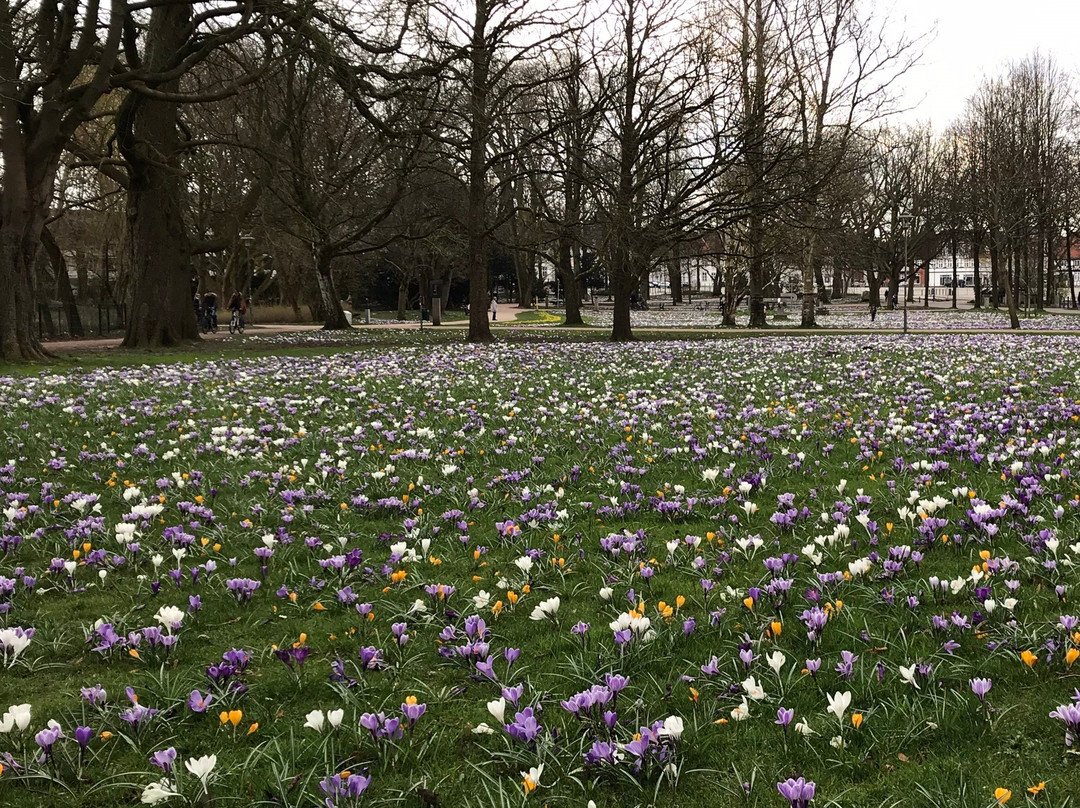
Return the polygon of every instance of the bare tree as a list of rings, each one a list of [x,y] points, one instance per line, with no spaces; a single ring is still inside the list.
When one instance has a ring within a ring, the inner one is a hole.
[[[80,125],[92,117],[96,103],[112,87],[112,74],[120,55],[121,35],[128,12],[125,0],[113,0],[106,11],[97,0],[84,3],[42,3],[34,5],[4,1],[0,6],[0,152],[4,161],[0,192],[0,289],[0,359],[34,359],[44,355],[32,325],[38,291],[34,268],[54,194],[57,171],[67,143]]]

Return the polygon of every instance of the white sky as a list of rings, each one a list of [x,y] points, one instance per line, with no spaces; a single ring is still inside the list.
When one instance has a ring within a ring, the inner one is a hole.
[[[891,7],[891,15],[911,35],[929,32],[922,61],[905,79],[904,106],[913,108],[903,116],[906,121],[929,121],[940,132],[962,111],[965,101],[976,89],[984,76],[998,75],[1009,61],[1018,61],[1038,50],[1053,57],[1063,71],[1075,75],[1080,67],[1080,3],[1075,0],[878,0],[884,8]]]

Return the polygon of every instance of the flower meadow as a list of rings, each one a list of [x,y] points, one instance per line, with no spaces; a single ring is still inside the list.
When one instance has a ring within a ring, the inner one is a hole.
[[[632,344],[527,341],[475,348],[446,340],[322,353],[62,370],[0,380],[0,805],[549,806],[1067,806],[1079,794],[1080,670],[1080,391],[1070,336],[947,335],[771,337]]]

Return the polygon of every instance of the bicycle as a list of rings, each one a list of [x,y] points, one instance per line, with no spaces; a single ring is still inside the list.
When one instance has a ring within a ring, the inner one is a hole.
[[[203,333],[218,332],[218,327],[217,316],[216,309],[205,309],[203,315],[201,325]]]
[[[229,325],[229,333],[232,334],[236,333],[243,334],[244,332],[244,323],[240,311],[237,309],[233,309]]]

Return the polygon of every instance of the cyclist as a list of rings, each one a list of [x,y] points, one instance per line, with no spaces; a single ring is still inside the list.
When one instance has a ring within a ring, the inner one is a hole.
[[[246,312],[246,304],[241,293],[237,289],[230,299],[227,307],[233,313],[235,318],[238,318],[238,329],[242,332],[244,328],[244,315]],[[232,330],[232,325],[230,322],[230,330]]]
[[[207,291],[204,295],[202,301],[202,307],[203,317],[202,322],[204,331],[217,331],[217,316],[216,311],[217,301],[217,297],[215,293],[211,291]]]

